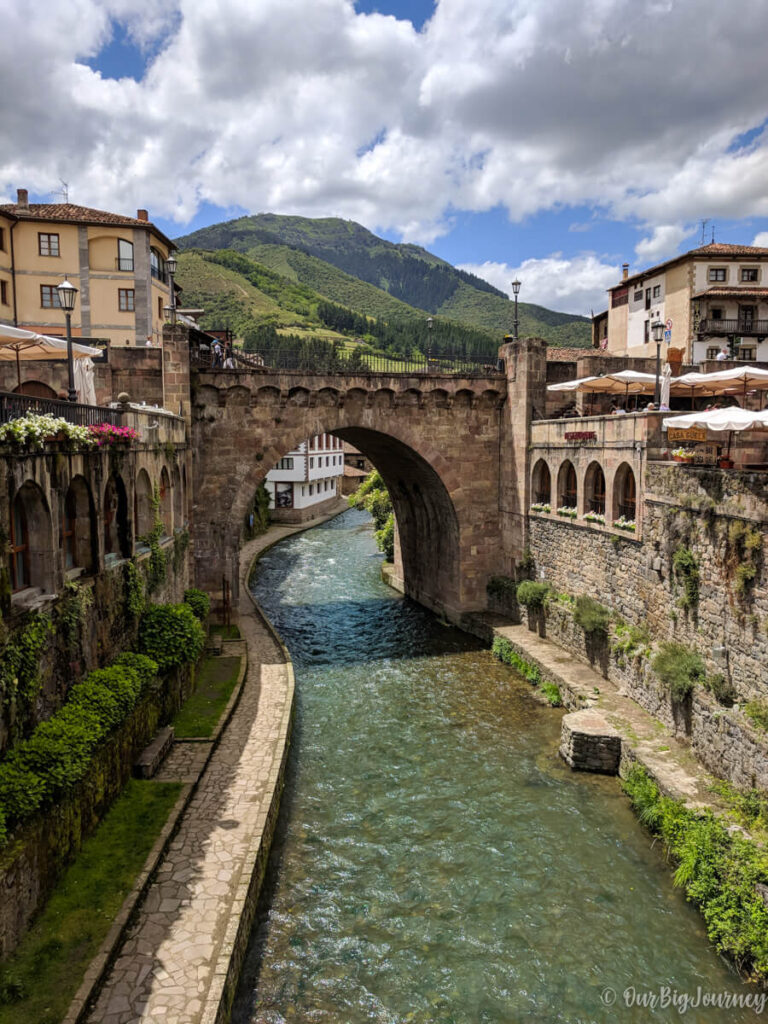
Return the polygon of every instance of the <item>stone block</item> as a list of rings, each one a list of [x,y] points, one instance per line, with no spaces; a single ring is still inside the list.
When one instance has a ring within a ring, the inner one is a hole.
[[[618,732],[595,710],[588,709],[568,714],[564,717],[562,723],[560,754],[572,769],[617,775],[621,756],[621,738]]]

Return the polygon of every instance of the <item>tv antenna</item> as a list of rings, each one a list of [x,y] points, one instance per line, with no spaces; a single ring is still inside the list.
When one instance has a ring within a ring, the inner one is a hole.
[[[709,219],[703,219],[701,222],[702,229],[701,238],[701,245],[706,245],[706,228],[709,223]]]
[[[61,198],[62,202],[66,204],[69,202],[69,187],[67,182],[60,178],[61,189],[54,191],[52,194]]]

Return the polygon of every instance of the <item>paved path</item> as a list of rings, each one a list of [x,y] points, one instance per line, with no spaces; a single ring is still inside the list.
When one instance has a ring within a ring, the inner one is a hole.
[[[201,1024],[215,1020],[243,907],[276,787],[290,724],[293,698],[293,675],[282,648],[255,610],[247,591],[247,571],[256,553],[278,540],[312,524],[301,527],[275,527],[243,548],[239,626],[248,649],[248,666],[240,701],[215,751],[107,979],[88,1020],[89,1024]],[[177,744],[164,773],[170,778],[192,777],[194,759],[206,756],[209,744]]]

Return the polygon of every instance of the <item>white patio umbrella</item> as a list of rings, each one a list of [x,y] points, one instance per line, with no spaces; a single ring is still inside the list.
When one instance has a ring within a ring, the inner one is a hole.
[[[682,375],[672,380],[672,389],[674,393],[689,392],[692,399],[695,394],[714,396],[740,393],[746,396],[748,389],[768,390],[768,371],[754,366],[745,366],[704,374],[695,372]]]
[[[685,429],[694,428],[705,429],[715,432],[728,432],[727,456],[729,455],[733,433],[748,430],[768,430],[768,410],[750,411],[737,406],[728,408],[705,411],[664,418],[663,429]]]
[[[65,339],[52,337],[8,325],[0,324],[0,360],[16,361],[18,382],[21,385],[21,362],[49,360],[65,360],[67,356],[67,343]],[[74,359],[93,358],[101,355],[101,349],[72,342],[73,355]]]
[[[547,391],[564,392],[578,391],[581,385],[590,381],[598,380],[599,378],[595,376],[587,376],[587,377],[575,379],[555,384],[547,385]]]
[[[660,396],[659,400],[661,406],[669,407],[671,380],[672,371],[669,363],[665,363],[660,384]]]

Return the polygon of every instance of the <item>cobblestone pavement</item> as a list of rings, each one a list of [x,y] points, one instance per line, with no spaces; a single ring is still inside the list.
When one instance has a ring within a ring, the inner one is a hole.
[[[210,1013],[223,984],[222,965],[231,949],[231,920],[242,908],[243,885],[250,876],[254,851],[264,827],[277,780],[290,719],[293,695],[292,675],[284,661],[283,651],[254,609],[245,587],[247,569],[258,550],[297,531],[296,527],[276,527],[247,545],[242,553],[243,579],[241,586],[240,628],[248,649],[248,667],[240,701],[212,757],[157,874],[87,1020],[91,1024],[197,1024]],[[162,771],[175,779],[191,769],[192,747],[204,758],[208,744],[176,744]]]
[[[194,783],[198,778],[208,756],[212,745],[212,741],[192,741],[176,740],[171,750],[166,757],[161,767],[156,773],[153,779],[160,782],[171,782]]]

